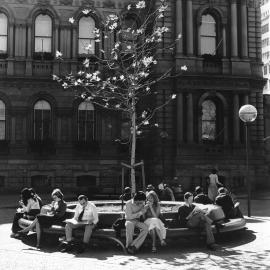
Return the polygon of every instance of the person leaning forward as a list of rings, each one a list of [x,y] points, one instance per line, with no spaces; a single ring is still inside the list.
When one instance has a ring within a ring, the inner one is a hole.
[[[213,221],[208,217],[206,216],[204,212],[192,203],[193,201],[193,197],[192,193],[188,192],[184,193],[184,198],[185,204],[179,207],[178,212],[179,222],[181,227],[196,228],[201,228],[205,230],[206,236],[206,240],[207,248],[214,250],[215,250],[217,246],[215,243],[215,239],[212,230],[211,225]]]
[[[81,227],[85,227],[84,232],[83,241],[82,245],[78,247],[78,253],[83,253],[88,244],[93,230],[93,229],[99,221],[98,217],[98,213],[96,207],[93,203],[89,202],[87,197],[84,195],[79,195],[78,200],[79,204],[76,206],[75,211],[74,217],[71,219],[67,219],[65,222],[67,223],[65,227],[65,231],[67,244],[65,248],[61,250],[62,252],[69,251],[73,248],[71,244],[72,240],[72,233],[73,229],[79,228]]]
[[[146,196],[141,190],[134,195],[134,198],[126,202],[125,216],[126,220],[125,227],[126,225],[126,246],[128,253],[133,254],[137,253],[136,252],[140,247],[143,243],[148,234],[148,227],[145,223],[141,222],[140,221],[140,217],[143,216],[146,212],[148,208],[149,207],[145,205]],[[138,236],[133,241],[134,231],[135,228],[139,228],[140,232]]]

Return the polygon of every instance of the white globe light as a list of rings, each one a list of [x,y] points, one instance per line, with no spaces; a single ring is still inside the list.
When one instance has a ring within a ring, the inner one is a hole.
[[[255,120],[257,116],[257,110],[253,105],[247,104],[248,105],[243,105],[240,109],[239,111],[239,115],[240,119],[244,122],[251,122],[255,121]]]

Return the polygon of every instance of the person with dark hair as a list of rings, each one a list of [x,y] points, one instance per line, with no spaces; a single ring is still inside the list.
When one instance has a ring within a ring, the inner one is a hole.
[[[41,209],[43,205],[42,200],[39,195],[38,195],[34,189],[35,188],[29,188],[29,190],[33,197],[37,199],[39,202],[40,207]]]
[[[196,196],[194,197],[194,201],[195,203],[206,204],[212,204],[213,202],[209,199],[207,195],[203,193],[203,188],[199,186],[198,185],[195,189],[195,192]]]
[[[125,201],[127,201],[131,199],[131,188],[129,187],[125,187],[124,189],[124,193],[121,195],[120,195],[119,199]]]
[[[38,213],[40,213],[40,205],[38,200],[36,199],[28,188],[24,188],[21,192],[21,200],[19,201],[19,205],[20,205],[15,214],[13,220],[11,237],[17,237],[19,236],[18,231],[21,229],[18,223],[19,219],[22,218],[33,220]]]
[[[221,206],[227,220],[228,219],[233,218],[240,217],[242,218],[243,216],[239,208],[239,203],[234,204],[232,197],[230,196],[228,190],[225,188],[223,187],[218,189],[218,196],[216,197],[215,204]]]
[[[206,216],[204,212],[193,204],[193,197],[192,193],[188,192],[184,193],[184,198],[185,204],[179,207],[178,211],[179,223],[181,227],[196,228],[200,228],[205,230],[206,234],[206,240],[207,248],[214,250],[216,249],[215,239],[212,230],[211,225],[213,221],[208,217]]]
[[[22,230],[19,231],[19,233],[26,233],[35,228],[36,229],[37,237],[37,247],[40,247],[40,243],[42,228],[47,228],[54,224],[61,224],[65,217],[66,208],[67,206],[64,200],[63,201],[64,196],[60,189],[54,189],[51,195],[51,196],[53,200],[51,204],[43,208],[42,209],[42,213],[37,215],[35,220],[27,227]],[[45,211],[44,209],[46,209],[46,213]]]
[[[78,247],[78,248],[77,252],[80,253],[84,252],[89,243],[92,232],[99,220],[98,218],[98,214],[96,206],[88,200],[87,196],[83,195],[79,195],[78,200],[79,204],[76,206],[75,211],[74,218],[65,220],[66,224],[65,228],[66,240],[67,241],[65,247],[60,251],[62,252],[71,251],[72,249],[72,233],[73,229],[84,227],[84,231],[83,242]]]
[[[147,193],[148,192],[153,191],[155,191],[155,188],[152,184],[148,184],[146,188]]]
[[[167,201],[175,201],[174,193],[173,192],[169,185],[165,183],[164,186],[164,190],[162,192],[162,200]]]
[[[134,198],[126,202],[125,216],[126,222],[125,221],[126,233],[126,246],[128,253],[133,254],[137,253],[136,252],[140,247],[143,243],[148,233],[148,226],[144,223],[140,221],[140,219],[146,212],[149,206],[145,204],[146,196],[142,191],[138,191],[134,196]],[[140,228],[140,232],[136,239],[133,240],[134,232],[135,227],[136,228]]]
[[[166,240],[166,229],[164,223],[161,221],[160,216],[160,208],[159,199],[156,193],[153,190],[148,192],[146,196],[147,202],[146,204],[149,206],[145,214],[145,216],[146,220],[144,222],[147,226],[152,238],[152,252],[156,252],[157,251],[156,246],[156,235],[157,235],[160,241],[162,247],[166,245],[165,238]]]
[[[208,191],[208,195],[209,199],[213,201],[214,202],[216,197],[218,193],[218,185],[222,186],[222,182],[221,184],[218,179],[217,171],[216,169],[212,169],[211,174],[209,176]]]

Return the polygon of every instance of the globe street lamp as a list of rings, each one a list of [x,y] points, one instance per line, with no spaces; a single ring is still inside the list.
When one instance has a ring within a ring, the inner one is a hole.
[[[251,189],[249,175],[249,165],[248,146],[249,148],[248,139],[248,123],[255,121],[255,120],[257,116],[257,111],[255,107],[252,105],[248,104],[242,106],[239,111],[239,115],[240,119],[244,122],[245,128],[245,140],[246,160],[246,178],[248,197],[248,217],[250,217],[250,207],[251,193]]]

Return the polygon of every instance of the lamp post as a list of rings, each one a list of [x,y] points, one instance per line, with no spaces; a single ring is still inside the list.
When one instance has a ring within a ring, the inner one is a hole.
[[[250,203],[251,197],[251,189],[249,175],[249,152],[248,133],[248,123],[255,121],[255,120],[257,116],[257,111],[255,107],[252,105],[248,104],[242,106],[239,111],[239,118],[244,122],[245,128],[245,142],[246,162],[246,181],[247,185],[248,201],[248,217],[250,217],[251,213],[251,207]]]

